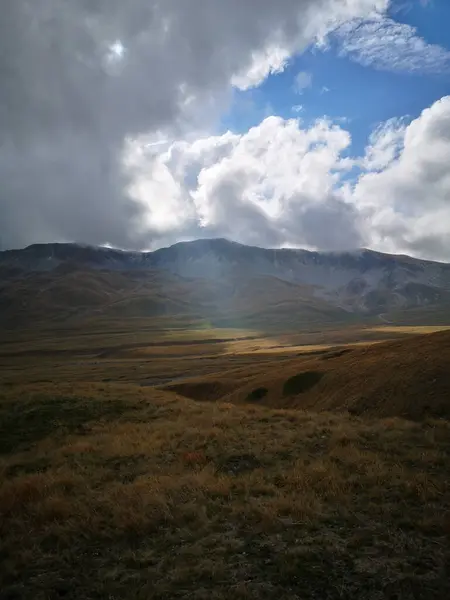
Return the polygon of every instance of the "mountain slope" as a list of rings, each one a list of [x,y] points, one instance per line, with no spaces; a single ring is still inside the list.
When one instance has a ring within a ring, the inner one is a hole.
[[[184,313],[222,319],[225,324],[230,319],[248,322],[264,319],[266,312],[275,323],[310,319],[317,322],[355,316],[386,315],[414,310],[416,322],[421,320],[420,314],[441,313],[444,319],[450,304],[450,265],[379,253],[367,250],[341,253],[327,253],[290,249],[277,250],[246,246],[222,239],[214,239],[180,243],[152,252],[141,253],[69,244],[39,244],[24,249],[0,252],[0,305],[4,316],[13,306],[22,307],[22,312],[37,313],[44,312],[71,313],[79,308],[96,310],[129,316]]]
[[[260,276],[249,279],[235,277],[221,281],[182,278],[167,272],[157,271],[107,271],[80,269],[62,269],[60,265],[52,271],[24,273],[0,279],[0,324],[13,326],[28,325],[35,323],[92,317],[124,318],[138,317],[183,316],[191,319],[207,321],[218,326],[236,326],[244,328],[274,327],[283,329],[313,323],[324,325],[328,323],[345,322],[351,317],[347,312],[312,296],[308,289],[269,277]]]

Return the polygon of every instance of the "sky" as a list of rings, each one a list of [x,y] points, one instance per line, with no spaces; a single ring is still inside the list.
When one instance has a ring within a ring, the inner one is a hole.
[[[450,262],[450,2],[446,0],[269,0],[99,0],[95,3],[84,0],[1,0],[0,31],[0,248],[18,248],[34,243],[66,241],[147,251],[183,240],[218,237],[265,247],[297,247],[327,251],[344,251],[362,247]]]

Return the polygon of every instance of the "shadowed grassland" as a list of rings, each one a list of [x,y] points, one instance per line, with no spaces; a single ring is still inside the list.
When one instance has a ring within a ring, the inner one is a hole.
[[[450,421],[426,416],[415,421],[395,417],[353,416],[341,407],[331,412],[278,409],[263,405],[288,378],[303,373],[327,372],[319,381],[299,377],[290,383],[289,393],[303,397],[328,382],[335,361],[348,361],[356,377],[356,349],[339,349],[307,357],[246,354],[129,360],[76,355],[7,356],[4,343],[0,348],[0,484],[0,598],[32,600],[187,598],[215,600],[231,598],[336,599],[442,599],[450,597],[450,512],[449,460],[450,456]],[[246,403],[200,402],[179,396],[172,390],[152,387],[158,380],[179,377],[197,371],[205,399],[224,398],[237,386]],[[382,354],[368,354],[367,361],[383,361]],[[399,355],[397,347],[387,346],[387,351]],[[70,349],[68,337],[61,343]]]
[[[238,597],[271,598],[275,593],[287,598],[445,598],[450,591],[447,575],[450,528],[448,470],[450,447],[450,424],[443,419],[415,423],[399,419],[365,420],[327,413],[321,414],[194,402],[153,390],[116,385],[79,387],[77,395],[71,395],[69,386],[59,385],[3,393],[1,418],[9,431],[0,458],[0,546],[2,598],[228,598],[232,593]]]

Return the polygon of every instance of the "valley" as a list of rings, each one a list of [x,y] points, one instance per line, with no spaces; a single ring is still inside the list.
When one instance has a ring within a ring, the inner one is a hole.
[[[450,600],[450,8],[450,0],[65,0],[2,0],[0,22],[0,600]]]
[[[450,487],[448,477],[450,449],[450,325],[443,292],[434,303],[391,309],[393,298],[374,311],[345,309],[315,296],[311,287],[257,274],[199,278],[182,277],[163,269],[137,272],[92,267],[63,261],[44,271],[40,262],[26,265],[21,254],[20,272],[9,273],[1,279],[0,392],[0,598],[39,600],[87,598],[188,598],[220,600],[225,598],[350,599],[443,599],[449,596]]]

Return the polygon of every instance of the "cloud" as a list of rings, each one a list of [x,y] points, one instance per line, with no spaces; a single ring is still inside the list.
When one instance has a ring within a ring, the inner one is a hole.
[[[0,242],[4,247],[19,246],[38,241],[75,240],[91,243],[106,243],[129,248],[141,248],[156,241],[164,218],[148,215],[147,208],[135,199],[136,186],[142,185],[142,174],[122,160],[133,140],[148,136],[150,140],[189,138],[214,129],[228,107],[234,85],[244,90],[261,82],[269,73],[281,70],[290,57],[347,20],[384,10],[389,0],[281,0],[276,4],[269,0],[261,0],[256,7],[252,0],[193,0],[186,2],[179,0],[110,0],[61,2],[57,0],[16,0],[2,3],[0,23]],[[161,193],[165,183],[160,178],[154,193]],[[143,226],[148,222],[157,224],[156,229]]]
[[[299,113],[303,111],[304,110],[304,106],[300,104],[292,106],[291,110],[295,113]]]
[[[407,126],[393,127],[388,125],[386,131],[390,133],[391,144],[381,144],[386,148],[382,153],[388,160],[376,161],[372,166],[385,168],[360,175],[352,195],[352,201],[355,206],[370,212],[372,227],[372,245],[381,249],[400,251],[435,259],[450,260],[450,173],[448,167],[450,163],[450,95],[435,103]],[[370,157],[378,156],[376,148],[380,137],[374,143],[375,150],[369,149],[365,154]]]
[[[271,46],[262,51],[252,54],[250,65],[232,77],[231,83],[237,88],[244,91],[260,85],[269,75],[283,72],[286,67],[291,54],[286,48]]]
[[[342,56],[347,56],[352,60],[366,66],[382,70],[401,72],[438,74],[450,72],[450,52],[441,46],[428,43],[418,35],[417,29],[409,25],[397,22],[385,16],[378,16],[371,19],[355,19],[344,24],[334,32],[333,37],[338,43],[339,51]]]
[[[371,134],[369,138],[369,143],[366,149],[365,156],[362,162],[362,167],[367,170],[376,171],[385,169],[397,158],[403,147],[406,126],[403,119],[393,118],[378,126]]]
[[[310,88],[312,85],[312,74],[305,71],[301,71],[295,76],[294,81],[294,91],[299,95],[303,94],[304,90]]]
[[[210,135],[227,106],[234,86],[246,89],[260,83],[270,73],[282,69],[293,54],[338,27],[342,50],[356,60],[381,68],[439,71],[447,63],[446,51],[426,44],[412,29],[385,19],[366,18],[375,10],[384,11],[386,0],[281,0],[282,5],[263,0],[255,11],[253,2],[240,0],[199,2],[135,0],[61,3],[54,0],[5,2],[0,21],[0,242],[5,248],[40,241],[70,240],[132,248],[147,248],[188,238],[219,235],[245,242],[277,246],[287,245],[326,249],[343,249],[361,245],[450,260],[450,96],[438,101],[411,122],[392,120],[376,128],[362,157],[348,158],[351,139],[345,123],[322,119],[307,127],[299,120],[269,116],[247,132]]]
[[[287,244],[329,249],[357,248],[362,242],[360,215],[345,199],[339,188],[340,172],[349,170],[352,163],[340,156],[350,143],[350,134],[327,120],[319,120],[307,129],[302,129],[300,121],[271,116],[244,134],[227,133],[223,135],[204,138],[191,142],[176,142],[163,152],[136,154],[142,181],[140,186],[134,189],[137,199],[148,206],[148,214],[155,216],[151,226],[160,228],[160,233],[167,236],[224,236],[246,243],[278,246]],[[183,218],[175,222],[175,215]],[[162,181],[163,188],[156,188]]]
[[[450,162],[450,97],[444,97],[408,124],[405,119],[392,119],[375,127],[363,156],[350,158],[348,152],[352,139],[344,125],[323,118],[305,128],[301,120],[270,116],[244,134],[230,133],[189,141],[176,141],[163,150],[156,146],[136,154],[135,165],[140,174],[140,185],[133,190],[137,199],[147,210],[153,230],[165,242],[198,237],[224,236],[241,242],[269,246],[293,246],[327,250],[341,250],[363,246],[390,252],[403,252],[434,259],[450,260],[450,177],[448,169]]]

